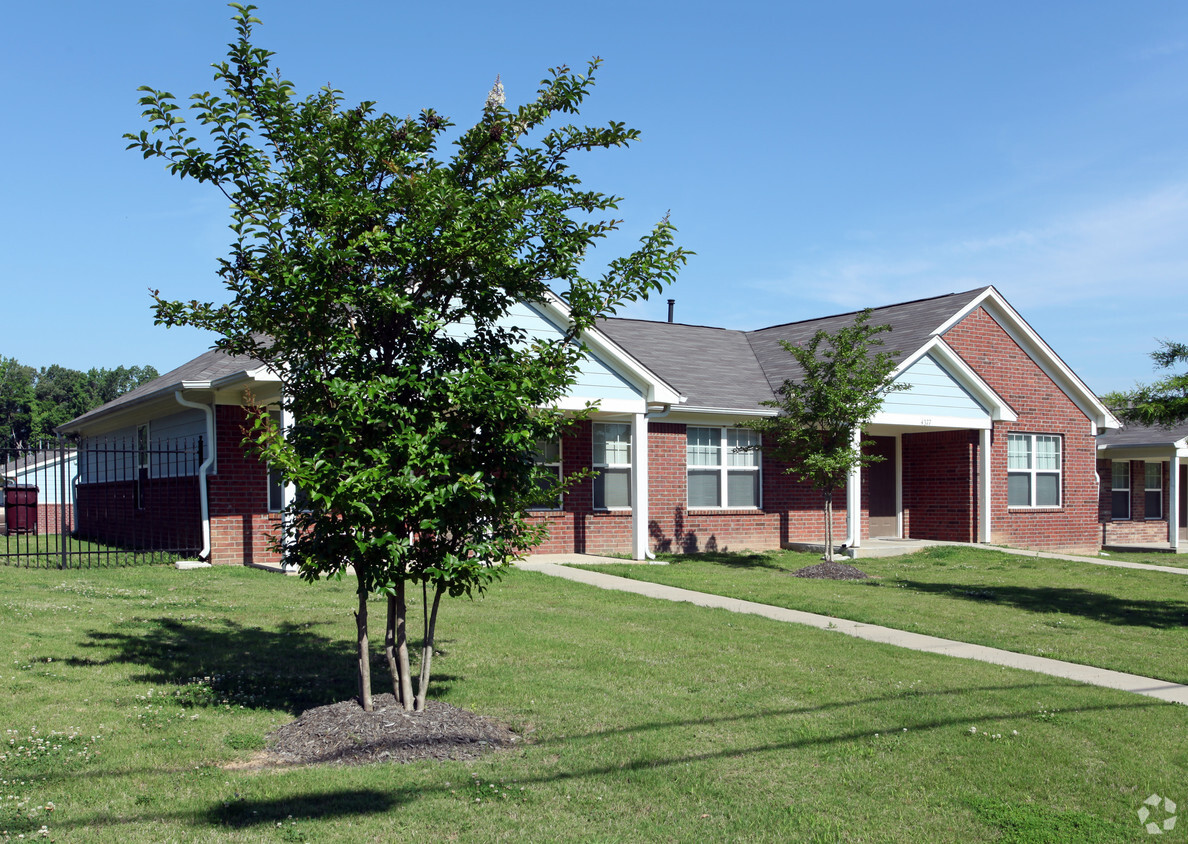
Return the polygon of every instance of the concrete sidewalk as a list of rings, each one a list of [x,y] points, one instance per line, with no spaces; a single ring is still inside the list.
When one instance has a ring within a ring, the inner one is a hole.
[[[517,564],[520,569],[538,572],[605,589],[629,592],[653,598],[762,616],[773,620],[801,624],[842,633],[859,638],[910,649],[968,659],[1060,677],[1092,685],[1136,693],[1166,701],[1188,705],[1188,686],[1135,675],[930,636],[726,597],[573,568],[560,563],[604,564],[629,562],[621,559],[572,555],[541,555]],[[1162,568],[1129,563],[1127,567]],[[1090,558],[1069,558],[1095,562]]]

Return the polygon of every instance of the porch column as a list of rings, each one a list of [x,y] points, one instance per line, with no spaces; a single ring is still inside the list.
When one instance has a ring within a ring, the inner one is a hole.
[[[632,508],[632,557],[636,560],[645,560],[647,556],[649,512],[648,507],[648,437],[646,412],[633,413],[631,430],[632,478],[631,498]]]
[[[296,496],[296,485],[289,481],[282,488],[282,506],[284,510],[282,517],[281,529],[286,541],[291,540],[293,533],[292,517],[288,511]],[[282,398],[281,423],[282,433],[287,437],[289,431],[293,428],[294,421],[292,412],[284,407],[283,396]],[[296,571],[298,566],[291,564],[282,564],[282,570],[287,572]]]
[[[1169,484],[1168,521],[1169,542],[1173,551],[1179,551],[1179,506],[1180,498],[1185,492],[1179,488],[1179,471],[1180,461],[1178,453],[1173,452],[1170,460],[1169,473]]]
[[[851,548],[861,547],[861,466],[857,465],[852,468],[847,482],[846,499],[847,531]],[[860,449],[863,435],[862,430],[856,429],[853,434],[852,445],[853,449]]]
[[[992,529],[992,463],[991,456],[992,428],[988,429],[980,429],[979,446],[979,541],[987,544],[991,543]]]

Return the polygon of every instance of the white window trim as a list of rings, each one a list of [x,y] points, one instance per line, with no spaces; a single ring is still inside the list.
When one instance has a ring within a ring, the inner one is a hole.
[[[596,472],[602,469],[611,469],[621,471],[626,471],[628,480],[627,487],[631,491],[634,472],[633,461],[635,444],[633,436],[628,442],[628,453],[626,462],[597,462],[593,460],[593,446],[594,434],[598,427],[613,425],[626,425],[628,429],[628,436],[631,437],[631,423],[615,422],[594,422],[591,429],[592,469]],[[631,504],[624,506],[599,506],[593,502],[593,489],[591,502],[594,510],[601,512],[630,512],[632,508]]]
[[[1165,517],[1165,509],[1163,475],[1163,464],[1160,462],[1150,461],[1145,463],[1144,468],[1144,520],[1149,521],[1163,521]],[[1148,499],[1152,492],[1159,492],[1160,508],[1160,512],[1158,516],[1151,516],[1148,511],[1147,504]],[[1159,486],[1154,488],[1148,486],[1147,467],[1154,466],[1158,468],[1158,472]]]
[[[1008,510],[1042,510],[1055,511],[1063,508],[1063,462],[1064,456],[1063,435],[1043,433],[1008,432],[1007,441],[1008,462],[1007,466],[1008,488]],[[1041,470],[1036,467],[1038,453],[1036,447],[1036,440],[1041,437],[1054,437],[1058,444],[1058,468],[1054,470],[1047,469]],[[1030,438],[1031,467],[1027,469],[1010,469],[1009,462],[1010,439],[1019,437]],[[1009,477],[1018,474],[1025,474],[1029,476],[1031,504],[1009,504]],[[1037,477],[1041,475],[1051,475],[1056,474],[1058,499],[1055,505],[1041,505],[1034,503],[1037,498]]]
[[[561,438],[557,438],[557,460],[553,462],[547,462],[537,459],[541,456],[539,451],[534,451],[533,456],[534,465],[545,468],[555,468],[556,472],[558,485],[562,484],[563,478],[562,470],[563,466],[563,443]],[[564,509],[563,495],[559,491],[552,507],[542,504],[533,505],[529,508],[529,512],[558,512]]]
[[[728,454],[733,450],[727,445],[727,430],[745,430],[754,433],[751,429],[734,429],[730,427],[699,425],[686,425],[686,438],[689,428],[718,430],[720,462],[717,467],[710,465],[690,465],[686,456],[686,507],[690,510],[698,510],[762,511],[763,502],[762,461],[762,451],[757,452],[756,466],[729,466]],[[691,505],[688,500],[688,479],[690,471],[707,473],[716,470],[718,473],[719,505]],[[728,477],[731,471],[756,473],[757,503],[754,505],[729,505],[728,500]]]
[[[1129,461],[1113,460],[1111,464],[1111,521],[1130,521],[1133,510],[1132,499],[1131,466]],[[1126,491],[1127,509],[1124,517],[1114,515],[1113,502],[1113,493]],[[1123,463],[1126,467],[1126,473],[1127,485],[1125,488],[1114,486],[1114,467]]]

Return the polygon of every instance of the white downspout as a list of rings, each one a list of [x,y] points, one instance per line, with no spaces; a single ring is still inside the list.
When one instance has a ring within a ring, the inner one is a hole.
[[[207,492],[207,472],[213,464],[216,452],[214,432],[214,417],[212,408],[207,405],[190,401],[183,398],[181,391],[177,390],[174,394],[176,401],[183,406],[203,411],[206,417],[206,428],[208,448],[208,453],[204,461],[198,470],[199,480],[200,507],[203,537],[203,547],[198,556],[202,559],[208,561],[211,553],[211,540],[209,510]]]

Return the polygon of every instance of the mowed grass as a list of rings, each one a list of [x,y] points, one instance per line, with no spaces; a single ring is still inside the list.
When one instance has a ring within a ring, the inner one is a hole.
[[[834,581],[793,577],[792,572],[820,561],[815,555],[789,552],[714,554],[670,558],[667,566],[629,564],[589,567],[617,575],[995,647],[1188,684],[1188,576],[1028,556],[957,546],[936,546],[906,556],[849,560],[873,578],[868,580]]]
[[[0,839],[44,835],[54,841],[855,841],[1145,841],[1137,811],[1152,792],[1188,802],[1188,708],[1028,673],[859,641],[840,634],[590,588],[533,573],[513,572],[483,600],[452,600],[443,608],[433,697],[501,719],[523,733],[525,746],[474,761],[252,771],[240,767],[273,729],[307,708],[353,695],[351,586],[347,581],[315,584],[239,568],[181,572],[157,567],[79,573],[0,569],[0,703],[7,747],[0,749]],[[728,570],[746,581],[747,568]]]
[[[1138,551],[1111,551],[1101,553],[1100,559],[1107,561],[1116,560],[1177,568],[1188,568],[1188,554],[1184,553],[1152,552]],[[1188,545],[1188,541],[1181,540],[1182,545]]]

